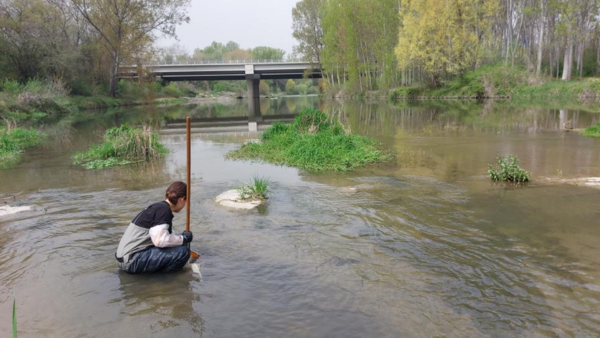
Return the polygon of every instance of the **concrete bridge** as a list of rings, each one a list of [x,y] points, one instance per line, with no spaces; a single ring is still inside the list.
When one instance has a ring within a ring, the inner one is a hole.
[[[143,66],[144,71],[140,72],[137,66],[122,66],[119,71],[119,78],[130,79],[138,78],[138,74],[142,73],[162,81],[194,81],[217,80],[243,80],[247,81],[248,99],[248,104],[251,116],[260,111],[259,84],[261,79],[288,79],[319,78],[323,77],[319,63],[300,61],[254,60],[243,60],[209,61],[203,60],[201,61],[188,61],[173,63],[154,63]]]

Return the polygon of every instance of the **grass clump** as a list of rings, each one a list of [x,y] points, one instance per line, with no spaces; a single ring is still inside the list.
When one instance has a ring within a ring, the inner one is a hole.
[[[133,128],[123,124],[122,126],[109,129],[105,133],[103,143],[91,147],[88,151],[76,153],[73,157],[74,163],[82,165],[88,169],[101,169],[120,165],[124,165],[159,158],[169,151],[160,143],[158,135],[150,130],[148,127],[140,128]]]
[[[600,137],[600,123],[597,124],[589,127],[584,130],[584,134],[585,136],[594,137]]]
[[[27,148],[33,147],[39,145],[42,141],[42,135],[38,131],[19,128],[14,128],[10,129],[0,129],[0,161],[4,161],[14,159]]]
[[[347,133],[341,123],[335,118],[329,119],[325,113],[312,109],[307,109],[295,118],[294,122],[288,125],[281,123],[274,123],[271,128],[262,134],[260,143],[247,143],[238,150],[228,154],[228,158],[234,159],[257,160],[280,165],[295,167],[309,171],[349,171],[358,167],[388,160],[390,156],[381,150],[378,143],[367,137]]]
[[[265,200],[268,198],[267,196],[270,191],[269,188],[270,182],[268,179],[259,177],[254,177],[248,184],[241,186],[235,188],[239,193],[241,200]]]
[[[497,166],[488,165],[488,173],[490,177],[493,181],[512,182],[518,183],[530,181],[531,178],[530,173],[518,166],[518,158],[513,155],[509,155],[505,157],[499,156],[497,158]]]

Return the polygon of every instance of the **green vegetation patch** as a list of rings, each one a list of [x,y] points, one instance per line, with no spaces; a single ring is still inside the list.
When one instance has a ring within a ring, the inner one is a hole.
[[[523,182],[528,182],[531,178],[530,173],[518,166],[518,157],[513,155],[509,155],[505,157],[499,156],[497,158],[497,166],[488,165],[488,173],[490,177],[493,181],[512,182],[518,183]]]
[[[0,161],[4,162],[5,161],[16,159],[20,153],[22,153],[25,149],[39,145],[42,141],[43,135],[37,131],[19,128],[14,128],[10,130],[4,129],[0,129]]]
[[[158,133],[152,132],[148,127],[140,128],[133,128],[123,124],[122,126],[109,129],[105,133],[102,144],[92,146],[88,151],[76,153],[73,157],[74,164],[82,165],[88,169],[100,169],[155,159],[163,156],[169,151],[160,143]]]
[[[247,143],[238,150],[229,153],[227,157],[233,159],[256,160],[294,167],[310,171],[349,171],[358,167],[389,160],[389,154],[381,150],[379,143],[367,137],[347,133],[341,123],[336,118],[328,118],[326,114],[320,111],[312,109],[305,109],[291,124],[275,123],[266,131],[262,135],[260,143]]]
[[[236,187],[236,189],[239,193],[241,199],[246,200],[265,200],[268,198],[267,196],[270,191],[269,188],[270,182],[267,178],[255,177],[249,183],[242,186]]]
[[[409,87],[405,86],[396,88],[390,91],[388,98],[393,101],[407,100],[423,98],[432,99],[455,98],[509,98],[513,100],[530,102],[534,100],[539,100],[543,103],[560,101],[565,102],[584,102],[591,105],[595,100],[600,99],[600,79],[592,78],[576,81],[551,80],[546,78],[538,78],[524,70],[517,67],[513,67],[500,64],[493,66],[484,66],[474,71],[470,71],[443,83],[437,88],[433,87],[417,86]]]
[[[584,134],[585,136],[594,137],[600,137],[600,123],[597,124],[589,127],[584,130]]]

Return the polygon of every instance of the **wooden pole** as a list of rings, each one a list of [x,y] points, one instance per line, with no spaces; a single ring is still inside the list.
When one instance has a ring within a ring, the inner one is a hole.
[[[190,230],[190,212],[191,190],[191,120],[189,116],[186,119],[186,155],[187,160],[186,169],[186,182],[187,186],[186,203],[186,231],[189,232]],[[187,247],[190,253],[193,262],[200,258],[200,255],[190,249],[190,243],[187,243]]]
[[[186,182],[187,186],[186,205],[186,231],[190,232],[190,208],[191,186],[191,122],[190,117],[186,117],[186,141],[187,163],[187,169]]]

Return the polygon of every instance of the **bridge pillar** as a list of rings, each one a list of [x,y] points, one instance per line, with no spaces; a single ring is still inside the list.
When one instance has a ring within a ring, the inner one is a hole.
[[[245,73],[248,93],[248,97],[249,121],[256,122],[261,122],[262,118],[260,108],[260,94],[259,90],[260,80],[260,74],[254,74],[254,65],[245,65]]]

